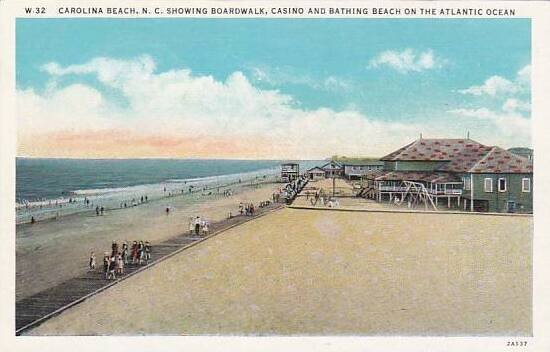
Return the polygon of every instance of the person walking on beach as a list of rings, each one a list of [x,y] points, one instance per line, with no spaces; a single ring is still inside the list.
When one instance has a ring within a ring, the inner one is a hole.
[[[99,216],[100,214],[100,210],[99,206],[96,206],[95,210],[96,212],[96,216]]]
[[[94,252],[92,251],[90,255],[89,262],[89,269],[91,270],[95,270],[96,266],[96,257]]]
[[[125,241],[122,246],[122,258],[125,265],[128,264],[128,245],[126,241]]]
[[[118,250],[118,244],[117,242],[113,240],[112,243],[112,247],[111,256],[115,256],[117,255],[119,251]]]
[[[109,252],[105,252],[103,262],[103,269],[105,277],[105,279],[108,279],[109,271],[110,259],[108,253]]]
[[[132,247],[132,264],[136,264],[138,259],[138,246],[137,241],[134,241]]]
[[[207,222],[205,220],[202,230],[204,236],[207,237],[209,232],[209,227]]]
[[[140,241],[138,246],[139,264],[141,266],[145,259],[145,249],[143,241]]]
[[[145,249],[144,247],[145,253],[145,262],[147,266],[151,257],[151,246],[149,242],[147,240],[145,243]]]
[[[195,234],[198,236],[200,233],[200,227],[201,219],[198,215],[195,220]]]
[[[120,254],[119,252],[116,258],[116,270],[117,274],[118,274],[122,275],[124,271],[124,263],[121,252]]]
[[[108,273],[108,279],[116,279],[116,271],[115,273],[116,267],[116,258],[115,256],[111,256],[109,260]]]

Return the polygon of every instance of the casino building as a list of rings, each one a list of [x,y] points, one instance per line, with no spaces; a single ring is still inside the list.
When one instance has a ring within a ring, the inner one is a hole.
[[[421,201],[433,208],[444,207],[468,211],[533,213],[533,161],[496,146],[487,146],[470,139],[426,139],[420,138],[379,159],[385,163],[383,169],[366,174],[367,183],[360,194],[379,201],[401,202],[409,200]]]

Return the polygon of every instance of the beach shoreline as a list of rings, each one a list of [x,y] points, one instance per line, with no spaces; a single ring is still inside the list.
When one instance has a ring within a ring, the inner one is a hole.
[[[149,202],[135,207],[106,211],[104,216],[97,216],[93,213],[82,213],[63,216],[57,219],[43,221],[33,224],[16,225],[16,301],[24,298],[76,276],[86,271],[90,252],[94,251],[97,257],[101,258],[102,253],[110,249],[111,241],[149,240],[153,244],[188,231],[188,223],[191,217],[200,216],[211,222],[219,221],[228,217],[230,212],[235,215],[239,210],[238,206],[240,202],[251,202],[257,205],[261,201],[270,200],[273,192],[279,188],[280,184],[272,182],[252,184],[241,184],[233,188],[233,192],[229,197],[218,193],[205,196],[198,194],[191,196],[173,196]],[[168,214],[166,208],[170,209]]]
[[[116,193],[109,189],[99,189],[92,193],[76,194],[71,197],[67,196],[63,198],[51,199],[33,203],[28,206],[16,203],[16,226],[58,219],[62,217],[97,212],[96,207],[103,207],[106,211],[111,211],[134,207],[157,201],[162,201],[174,197],[182,197],[191,196],[208,191],[224,189],[230,190],[234,187],[278,182],[277,176],[270,170],[258,170],[265,175],[258,176],[256,171],[245,174],[231,174],[219,176],[229,178],[228,182],[214,182],[215,176],[192,179],[182,182],[168,181],[164,183],[152,184],[144,184],[122,188]],[[164,192],[160,191],[164,187]]]

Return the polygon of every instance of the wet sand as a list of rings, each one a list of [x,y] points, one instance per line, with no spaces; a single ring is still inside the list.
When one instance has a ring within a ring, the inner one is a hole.
[[[234,187],[235,195],[226,198],[220,195],[204,196],[196,194],[191,197],[185,196],[172,197],[131,208],[109,211],[102,216],[87,214],[71,215],[54,220],[49,220],[33,224],[18,225],[16,243],[16,300],[27,297],[85,272],[87,268],[90,251],[94,251],[100,265],[103,252],[110,250],[112,240],[122,241],[147,240],[153,244],[157,241],[161,241],[188,230],[189,218],[199,215],[213,221],[225,219],[230,211],[234,214],[238,212],[238,202],[253,202],[257,205],[259,201],[270,199],[274,189],[279,187],[279,184],[270,183],[257,186],[248,186]],[[168,205],[172,209],[167,216],[165,211]]]
[[[531,334],[532,254],[532,218],[478,215],[398,213],[368,213],[291,209],[287,208],[236,227],[183,252],[101,293],[39,326],[31,334],[91,335],[102,334],[263,334],[410,335],[527,335]]]

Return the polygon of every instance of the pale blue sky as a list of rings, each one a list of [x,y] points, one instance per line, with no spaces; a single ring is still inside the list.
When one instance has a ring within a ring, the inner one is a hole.
[[[305,76],[320,82],[330,76],[335,76],[353,84],[351,91],[315,89],[299,82],[282,82],[275,85],[277,89],[290,94],[306,108],[325,106],[340,109],[352,105],[371,116],[382,118],[401,118],[425,116],[442,108],[462,104],[463,97],[453,92],[477,84],[494,75],[510,77],[531,61],[530,24],[529,19],[421,20],[362,20],[318,19],[302,20],[282,19],[262,20],[156,19],[117,20],[101,19],[62,19],[56,20],[18,19],[17,24],[17,84],[21,87],[43,87],[49,76],[38,68],[51,60],[63,65],[80,64],[96,57],[130,58],[144,54],[151,55],[155,60],[159,71],[185,67],[189,68],[197,75],[212,75],[221,81],[234,71],[242,71],[252,78],[252,68],[259,67],[286,71],[288,75]],[[367,69],[369,61],[380,52],[387,50],[402,51],[405,47],[421,51],[432,49],[436,55],[449,62],[441,68],[418,73],[403,74],[390,69]],[[272,85],[257,82],[259,87],[272,88]],[[76,77],[66,77],[67,83]]]
[[[19,90],[32,89],[40,95],[52,80],[51,72],[43,69],[43,65],[54,62],[61,67],[86,64],[98,56],[127,61],[146,54],[156,62],[156,73],[179,69],[190,69],[194,77],[209,76],[223,83],[233,72],[241,72],[257,89],[274,90],[292,97],[292,107],[305,110],[327,108],[337,111],[356,111],[374,121],[431,124],[453,124],[454,132],[481,129],[488,134],[494,121],[487,118],[475,119],[465,110],[486,109],[501,113],[507,100],[511,98],[523,104],[530,102],[530,89],[515,89],[475,94],[464,92],[471,87],[481,87],[490,77],[497,76],[507,80],[504,84],[515,84],[519,72],[531,62],[530,19],[424,19],[412,20],[390,19],[115,19],[17,19],[17,85]],[[129,102],[122,91],[100,82],[95,74],[64,74],[54,78],[58,89],[79,82],[96,89],[115,105],[124,108]],[[460,111],[464,118],[456,119],[448,111]],[[523,108],[520,117],[529,119],[530,112]],[[421,62],[422,55],[428,55],[427,62]]]

